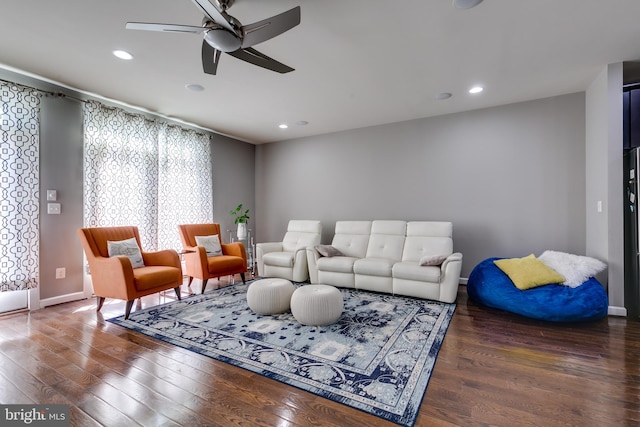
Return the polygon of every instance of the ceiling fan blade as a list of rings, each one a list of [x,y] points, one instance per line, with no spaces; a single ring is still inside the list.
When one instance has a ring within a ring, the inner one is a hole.
[[[264,68],[280,73],[287,73],[295,70],[263,54],[252,48],[247,48],[245,49],[239,49],[232,52],[227,52],[231,55],[239,59]]]
[[[195,33],[199,33],[203,32],[207,28],[195,26],[181,25],[169,24],[153,23],[131,22],[127,22],[126,27],[127,29],[136,30],[156,31],[169,32],[178,32]]]
[[[250,24],[242,26],[243,37],[242,48],[247,48],[270,39],[296,26],[300,23],[301,18],[300,5],[294,8],[273,17]]]
[[[203,41],[202,48],[202,61],[203,71],[207,74],[216,75],[217,67],[219,62],[221,51],[214,48],[205,41]]]
[[[209,0],[192,0],[195,5],[198,6],[202,13],[209,17],[217,24],[226,28],[236,34],[236,32],[232,25],[229,23],[225,13],[220,12]]]

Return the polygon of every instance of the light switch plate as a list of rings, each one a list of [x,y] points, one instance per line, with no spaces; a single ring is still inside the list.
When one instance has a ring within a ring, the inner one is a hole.
[[[57,191],[55,190],[46,190],[46,200],[49,201],[56,201],[57,199]]]
[[[60,203],[48,203],[47,206],[47,213],[50,214],[60,214],[61,212],[61,207]]]

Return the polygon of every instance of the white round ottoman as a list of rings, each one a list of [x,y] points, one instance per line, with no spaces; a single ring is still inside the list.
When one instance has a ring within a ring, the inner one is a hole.
[[[317,285],[304,285],[295,290],[291,298],[291,311],[296,320],[302,324],[312,326],[320,326],[335,323],[341,316],[343,309],[343,300],[341,291],[332,286],[319,284]]]
[[[266,315],[283,313],[289,310],[291,298],[295,288],[289,280],[278,278],[268,278],[258,280],[250,284],[247,291],[247,302],[252,311],[258,314],[262,314]]]

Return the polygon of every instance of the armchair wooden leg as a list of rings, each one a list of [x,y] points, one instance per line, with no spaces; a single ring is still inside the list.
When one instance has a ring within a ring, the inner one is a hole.
[[[129,316],[135,299],[133,300],[129,300],[126,302],[125,315],[125,320],[128,319]]]
[[[243,284],[247,283],[246,282],[245,277],[245,273],[243,272],[244,273],[240,273]]]
[[[202,288],[201,293],[203,294],[205,290],[208,280],[209,279],[203,279],[202,284]]]
[[[102,297],[98,296],[97,303],[97,307],[96,311],[99,312],[101,309],[104,303],[105,299],[105,297]]]
[[[181,293],[180,288],[179,286],[174,288],[178,300],[181,300]]]
[[[192,276],[188,276],[188,282],[187,286],[191,286],[192,280],[193,282],[193,278]]]

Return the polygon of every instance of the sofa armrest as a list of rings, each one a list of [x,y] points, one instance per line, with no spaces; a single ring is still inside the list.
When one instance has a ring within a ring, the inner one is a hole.
[[[307,255],[306,252],[307,247],[302,247],[296,249],[293,256],[293,261],[294,261],[292,273],[292,280],[295,282],[302,282],[307,280],[309,276]]]
[[[256,246],[256,251],[260,250],[262,254],[265,254],[271,252],[282,252],[283,250],[283,246],[282,242],[265,242],[261,243],[257,243]]]
[[[460,263],[461,265],[462,259],[463,257],[461,253],[457,252],[450,255],[445,259],[441,265],[442,274],[445,274],[445,272],[451,263]]]
[[[170,266],[182,269],[181,266],[180,258],[176,250],[170,249],[163,250],[154,252],[142,252],[142,256],[144,261],[145,266]]]
[[[262,243],[257,243],[255,249],[256,247],[256,262],[259,276],[262,277],[264,276],[264,265],[263,258],[264,254],[271,252],[282,252],[283,248],[282,242],[264,242]]]
[[[321,256],[314,246],[310,246],[306,248],[307,262],[309,273],[310,282],[313,284],[319,282],[318,277],[318,270],[317,265],[318,261]]]
[[[456,300],[459,284],[463,257],[461,253],[457,252],[452,254],[442,263],[441,268],[440,291],[440,300],[444,302],[453,302]]]
[[[184,253],[184,259],[188,275],[203,280],[208,279],[209,275],[206,249],[202,246],[195,246],[193,247],[186,247],[184,251],[194,251],[190,252]]]
[[[227,244],[221,244],[222,252],[226,255],[242,257],[246,261],[247,256],[245,248],[243,242],[234,242]]]
[[[91,278],[93,289],[96,296],[128,300],[134,299],[136,295],[136,291],[134,283],[133,269],[129,258],[125,256],[105,257],[98,256],[89,258]]]

